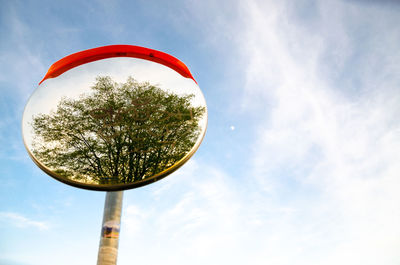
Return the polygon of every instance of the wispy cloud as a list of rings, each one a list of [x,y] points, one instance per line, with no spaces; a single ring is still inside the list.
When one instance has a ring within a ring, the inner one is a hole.
[[[43,59],[41,55],[41,51],[37,51],[42,47],[38,44],[42,41],[36,38],[30,31],[29,26],[23,21],[13,5],[5,5],[4,18],[5,22],[2,26],[3,31],[7,34],[7,41],[1,52],[1,67],[0,80],[9,87],[2,87],[5,89],[2,93],[7,93],[11,86],[18,90],[11,92],[16,93],[23,99],[27,99],[29,94],[26,92],[33,91],[40,77],[45,72],[46,67],[43,63]]]
[[[9,265],[30,265],[33,263],[29,263],[22,261],[23,262],[15,260],[15,258],[10,259],[4,258],[0,258],[0,264]]]
[[[120,247],[121,251],[120,262],[126,262],[134,258],[137,262],[146,260],[151,263],[163,262],[167,264],[179,264],[187,260],[197,260],[198,264],[204,264],[209,258],[218,259],[227,254],[241,241],[237,238],[243,232],[237,231],[242,221],[239,210],[243,205],[238,194],[230,176],[216,168],[191,159],[183,168],[154,187],[151,197],[145,205],[138,206],[127,197],[126,214],[123,218],[122,230],[126,227],[127,237],[121,239]],[[133,257],[124,249],[133,247],[144,255]],[[151,250],[159,253],[156,255],[147,255],[149,245],[153,246]],[[181,255],[170,255],[172,249],[183,253]],[[167,247],[157,242],[163,242]],[[221,251],[225,254],[220,255]]]
[[[34,34],[17,9],[18,3],[5,3],[2,6],[2,22],[0,25],[0,30],[4,36],[7,36],[6,41],[3,42],[0,49],[0,89],[1,93],[0,100],[1,104],[0,111],[1,118],[0,127],[0,144],[5,147],[0,151],[0,158],[6,160],[26,160],[26,152],[22,144],[20,133],[20,122],[24,105],[30,94],[35,88],[46,68],[43,62],[43,51],[40,45],[43,41]]]
[[[5,222],[9,225],[11,225],[20,228],[27,228],[32,227],[37,228],[41,230],[46,230],[50,228],[49,224],[47,222],[41,221],[37,221],[29,218],[21,214],[13,212],[0,212],[0,221]]]
[[[396,172],[400,172],[400,166],[396,158],[400,156],[400,123],[397,118],[400,96],[398,92],[399,78],[394,75],[398,66],[388,62],[399,55],[396,45],[399,40],[399,34],[385,27],[394,14],[389,10],[380,9],[376,11],[360,6],[348,6],[344,3],[320,2],[304,14],[293,14],[297,9],[284,2],[277,4],[250,1],[243,5],[248,14],[247,35],[244,45],[246,51],[252,51],[249,56],[245,99],[243,103],[244,108],[265,112],[265,119],[258,128],[258,138],[254,144],[253,173],[263,190],[259,195],[264,204],[287,205],[295,210],[277,226],[276,244],[280,247],[266,259],[287,265],[294,261],[299,265],[322,260],[328,264],[359,264],[374,264],[383,260],[388,264],[395,264],[399,257],[395,249],[399,244],[400,230],[396,224],[400,219],[400,196],[398,192],[400,181]],[[370,17],[378,17],[386,12],[387,20],[378,20],[373,24],[369,24]],[[259,101],[269,102],[271,108],[250,104]],[[380,42],[385,48],[385,52],[377,45],[375,33],[379,34]],[[361,33],[364,39],[361,44],[358,39]],[[358,56],[368,57],[367,63]],[[314,23],[303,19],[315,19]],[[268,217],[265,210],[261,216]],[[272,241],[264,240],[265,245]]]

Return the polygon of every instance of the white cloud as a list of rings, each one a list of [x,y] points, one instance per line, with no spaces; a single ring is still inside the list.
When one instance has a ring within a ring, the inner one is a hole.
[[[16,88],[13,92],[18,94],[21,98],[25,99],[29,96],[27,92],[32,91],[40,80],[39,79],[38,73],[42,74],[46,72],[46,67],[43,62],[41,54],[37,50],[37,46],[32,44],[40,41],[35,38],[30,31],[29,26],[25,24],[20,18],[16,10],[10,5],[4,7],[7,11],[2,14],[6,14],[4,18],[6,22],[4,25],[4,29],[7,35],[7,41],[4,46],[8,49],[2,49],[0,52],[0,81],[1,81]],[[10,92],[5,90],[4,93]]]
[[[32,227],[37,228],[41,230],[45,230],[49,229],[49,224],[46,222],[33,220],[22,215],[18,213],[10,212],[0,212],[0,221],[6,222],[10,225],[21,228],[27,228]]]
[[[272,244],[262,261],[280,264],[336,264],[397,264],[400,258],[395,248],[400,244],[400,229],[397,224],[400,220],[400,195],[397,191],[400,187],[399,173],[400,125],[398,117],[400,95],[396,91],[400,80],[393,75],[394,65],[379,64],[379,72],[375,63],[399,54],[395,44],[399,41],[398,33],[395,42],[390,27],[386,35],[383,21],[370,25],[372,33],[378,31],[387,51],[383,55],[380,48],[370,47],[374,53],[365,52],[370,64],[360,65],[358,61],[349,62],[357,51],[365,47],[352,34],[357,35],[368,19],[382,14],[382,10],[375,12],[337,2],[318,2],[317,14],[305,14],[317,17],[318,22],[311,27],[288,15],[291,9],[290,4],[261,4],[253,0],[243,5],[249,19],[244,46],[249,55],[246,89],[247,96],[243,104],[245,109],[264,111],[266,119],[258,128],[258,138],[254,144],[254,167],[252,171],[263,191],[259,191],[260,204],[269,205],[277,209],[288,206],[291,210],[287,215],[275,214],[271,217],[268,212],[260,210],[260,224],[267,225],[262,220],[274,221],[275,231],[264,230],[267,237],[262,241],[265,246]],[[344,82],[332,82],[328,78],[337,74],[334,69],[348,68],[345,74],[360,81],[355,94],[333,85],[349,85]],[[260,100],[270,102],[271,109],[249,103]],[[320,60],[334,48],[333,62]],[[364,42],[376,36],[366,34]],[[361,66],[364,70],[360,72],[351,68]],[[363,12],[369,13],[369,18],[362,16]],[[381,76],[388,77],[383,83]],[[371,69],[375,69],[376,75],[372,74]],[[388,9],[386,16],[392,15]]]
[[[188,260],[195,264],[205,264],[210,258],[219,259],[228,254],[231,249],[240,244],[239,238],[242,232],[238,230],[242,221],[239,210],[243,205],[230,177],[218,169],[191,159],[183,168],[161,182],[155,185],[151,197],[144,207],[142,200],[140,207],[130,201],[129,196],[126,200],[127,213],[123,218],[121,232],[126,227],[127,234],[125,238],[121,238],[120,249],[120,263],[139,262],[152,264],[162,262],[166,264],[182,264]],[[134,248],[143,255],[131,255],[126,249]],[[130,228],[135,227],[140,228],[134,230]]]
[[[42,74],[46,71],[39,45],[33,45],[42,42],[36,39],[36,35],[32,33],[29,27],[21,19],[13,4],[4,4],[2,7],[3,22],[1,28],[3,35],[7,37],[0,50],[0,90],[2,97],[1,101],[2,106],[0,128],[0,144],[4,147],[0,152],[1,159],[22,160],[27,160],[26,152],[21,145],[20,132],[20,121],[22,114],[23,107],[29,96],[29,92],[34,90]]]

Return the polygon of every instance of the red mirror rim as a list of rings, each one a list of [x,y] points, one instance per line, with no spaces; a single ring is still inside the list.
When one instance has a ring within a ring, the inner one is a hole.
[[[143,59],[159,63],[171,68],[180,74],[184,77],[192,79],[197,83],[190,72],[187,66],[182,62],[176,58],[166,53],[159,51],[143,47],[130,45],[110,45],[86,50],[71,54],[63,58],[52,64],[45,76],[40,82],[39,85],[47,79],[56,77],[69,70],[80,65],[91,62],[103,59],[117,57],[130,57]]]

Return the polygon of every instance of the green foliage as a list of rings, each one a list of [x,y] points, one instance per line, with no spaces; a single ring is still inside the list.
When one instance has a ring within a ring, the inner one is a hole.
[[[63,98],[58,104],[57,109],[49,114],[40,114],[33,117],[32,125],[34,134],[33,153],[38,160],[61,176],[84,183],[109,184],[131,183],[157,174],[178,162],[194,145],[200,132],[199,121],[205,112],[205,107],[192,107],[190,102],[194,95],[180,96],[163,90],[158,87],[147,82],[140,83],[130,77],[126,83],[116,83],[109,77],[98,77],[91,93],[82,95],[77,99]]]

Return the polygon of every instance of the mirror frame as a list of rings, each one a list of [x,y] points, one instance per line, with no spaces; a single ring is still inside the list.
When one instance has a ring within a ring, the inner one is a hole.
[[[192,79],[197,84],[196,80],[194,79],[187,66],[182,62],[176,58],[166,53],[159,51],[143,47],[130,45],[110,45],[81,51],[67,56],[52,64],[44,77],[39,83],[39,85],[46,80],[50,78],[54,78],[75,67],[88,63],[104,59],[118,57],[129,57],[147,60],[161,64],[174,70],[184,77]],[[48,175],[63,183],[76,187],[90,190],[105,191],[118,191],[136,188],[150,184],[159,180],[167,176],[179,168],[190,159],[199,147],[206,133],[208,120],[208,114],[207,107],[205,104],[205,128],[190,151],[182,158],[173,165],[150,177],[130,183],[122,184],[89,184],[67,179],[58,175],[51,170],[38,160],[35,157],[31,152],[24,141],[25,148],[27,149],[29,155],[36,165]]]

